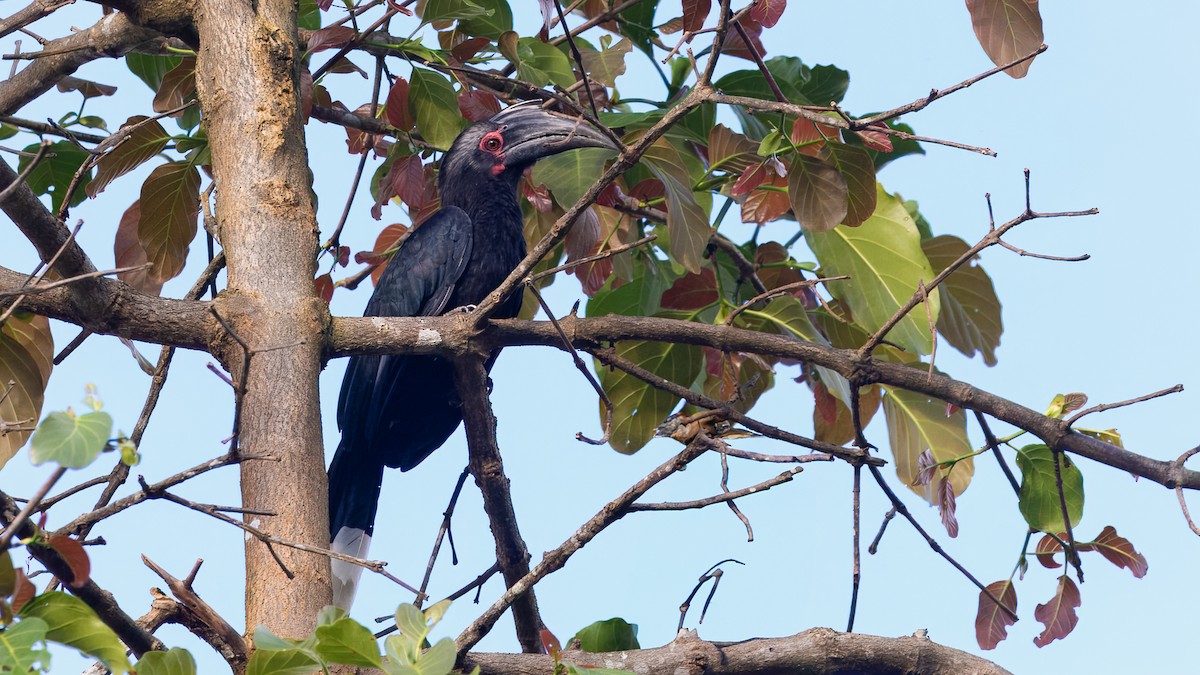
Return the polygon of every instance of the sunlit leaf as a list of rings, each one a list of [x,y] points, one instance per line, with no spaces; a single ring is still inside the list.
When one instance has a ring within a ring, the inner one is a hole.
[[[191,162],[169,162],[154,169],[141,188],[138,237],[152,266],[147,275],[156,282],[164,282],[176,276],[182,271],[189,247],[197,232],[197,218],[200,208],[199,198],[200,174]]]
[[[156,651],[148,652],[139,659],[136,665],[138,675],[195,675],[197,671],[196,662],[190,653],[180,648],[172,648],[164,652]]]
[[[978,40],[991,61],[998,66],[1009,63],[1036,50],[1042,43],[1044,39],[1039,6],[1037,0],[967,0],[966,4],[971,16],[974,30]],[[1025,77],[1032,62],[1032,58],[1004,72],[1015,78]]]
[[[613,618],[608,620],[595,622],[577,632],[572,641],[578,640],[582,651],[596,653],[612,652],[641,649],[636,635],[639,627],[635,624],[631,624],[620,618]]]
[[[327,662],[365,667],[380,668],[382,663],[378,646],[371,631],[350,618],[342,618],[325,625],[320,625],[316,630],[317,643],[316,650]]]
[[[1016,622],[1017,598],[1014,585],[1010,579],[989,584],[986,588],[995,598],[999,599],[1004,608],[1010,610],[1011,614],[998,605],[987,593],[980,591],[979,604],[975,624],[977,642],[982,650],[991,650],[1007,637],[1007,628]]]
[[[877,208],[874,214],[858,228],[838,227],[826,233],[810,232],[807,239],[826,276],[847,275],[852,278],[829,285],[830,292],[849,306],[856,323],[868,331],[878,330],[918,291],[918,282],[931,280],[934,274],[922,249],[916,226],[899,199],[879,187]],[[932,335],[925,307],[919,304],[889,332],[887,339],[917,353],[929,353],[932,348]],[[939,292],[934,288],[926,302],[935,323],[939,314]]]
[[[320,667],[318,661],[301,649],[269,649],[259,648],[254,652],[249,661],[246,671],[247,675],[310,675]]]
[[[1047,603],[1036,605],[1034,617],[1045,626],[1043,632],[1034,639],[1034,644],[1039,647],[1043,647],[1056,639],[1065,638],[1074,628],[1079,620],[1075,610],[1082,604],[1078,588],[1066,574],[1060,577],[1055,595]]]
[[[30,456],[35,466],[50,461],[69,468],[82,468],[91,463],[105,447],[112,432],[112,418],[105,412],[95,412],[78,415],[69,411],[50,413],[39,425],[32,439]]]
[[[903,483],[932,504],[940,503],[936,480],[926,485],[920,485],[918,457],[927,449],[939,463],[968,456],[974,451],[966,434],[966,418],[961,409],[948,417],[943,403],[918,393],[892,387],[884,386],[883,408],[887,422],[889,439],[898,476]],[[973,460],[968,458],[957,462],[947,476],[957,496],[968,487],[974,471]]]
[[[9,428],[8,434],[0,435],[0,468],[28,441],[37,424],[43,404],[45,389],[51,372],[54,347],[48,319],[40,316],[17,312],[0,327],[0,395],[0,413],[0,418]]]
[[[537,38],[519,38],[516,46],[518,78],[540,88],[551,82],[563,87],[568,87],[575,83],[576,77],[568,57],[558,48]]]
[[[1041,565],[1049,569],[1055,569],[1063,566],[1058,562],[1054,558],[1055,554],[1064,551],[1058,538],[1050,534],[1045,534],[1039,541],[1035,548],[1035,555]]]
[[[20,613],[23,620],[31,617],[43,620],[48,627],[46,634],[47,640],[66,645],[99,659],[112,671],[122,673],[131,669],[126,654],[126,648],[113,631],[81,600],[64,592],[52,591],[41,594],[25,604]]]
[[[771,28],[776,24],[786,8],[786,0],[757,0],[751,10],[750,15],[753,19],[767,28]]]
[[[1063,519],[1063,499],[1072,527],[1078,524],[1082,516],[1084,504],[1083,477],[1076,463],[1064,453],[1054,453],[1045,444],[1031,444],[1017,450],[1016,462],[1022,474],[1022,479],[1019,492],[1019,508],[1030,528],[1045,532],[1063,532],[1067,529]],[[1062,487],[1062,497],[1059,492],[1055,469],[1056,458],[1059,465]]]
[[[972,357],[978,350],[987,366],[996,365],[995,349],[999,346],[1002,332],[1001,307],[990,278],[974,259],[960,267],[940,285],[941,311],[938,316],[937,329],[950,344],[968,357]],[[921,241],[922,248],[934,272],[940,273],[970,249],[966,242],[952,235],[944,235]]]
[[[33,665],[40,663],[43,668],[49,667],[50,653],[44,649],[35,649],[34,645],[45,640],[49,627],[44,620],[34,617],[27,617],[0,632],[0,672],[22,673],[39,672]]]
[[[754,189],[747,194],[741,206],[741,218],[743,222],[765,223],[774,221],[786,214],[790,207],[789,195],[786,189],[788,179],[765,170],[766,179]]]

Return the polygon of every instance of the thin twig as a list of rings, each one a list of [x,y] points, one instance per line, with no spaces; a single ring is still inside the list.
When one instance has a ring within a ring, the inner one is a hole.
[[[856,464],[854,468],[852,490],[852,545],[853,549],[852,590],[846,633],[852,633],[853,631],[861,578],[861,559],[860,542],[861,520],[861,505],[860,501],[861,489],[861,464]]]
[[[447,507],[443,513],[443,520],[437,534],[419,590],[420,595],[414,604],[420,609],[423,599],[428,597],[427,592],[433,569],[441,547],[443,540],[448,537],[451,548],[452,564],[457,565],[457,557],[454,547],[451,529],[451,521],[457,501],[467,478],[470,474],[469,469],[465,467],[459,476]]]
[[[975,417],[984,435],[987,446],[992,450],[997,461],[1015,493],[1019,496],[1020,492],[1020,485],[1014,474],[1000,451],[1000,442],[992,431],[983,414],[978,411],[974,411]]]
[[[26,503],[13,520],[0,533],[0,551],[7,550],[10,541],[15,533],[32,513],[36,510],[41,501],[58,480],[65,474],[67,468],[60,465]]]
[[[791,481],[796,474],[801,472],[804,468],[797,466],[776,476],[755,485],[701,499],[678,502],[637,503],[628,507],[627,512],[654,511],[676,511],[702,508],[768,490],[771,488]]]
[[[1178,384],[1171,387],[1148,394],[1130,399],[1113,403],[1101,404],[1086,409],[1078,412],[1074,415],[1066,420],[1066,424],[1069,426],[1073,425],[1077,420],[1087,415],[1127,406],[1172,394],[1181,392],[1185,389],[1182,384]]]
[[[633,242],[608,249],[596,254],[588,256],[528,276],[528,282],[533,282],[554,274],[586,264],[602,260],[655,241],[658,236],[652,234]]]
[[[872,555],[876,554],[879,545],[888,525],[897,513],[897,508],[893,505],[885,515],[881,523],[877,534],[868,548],[868,553]]]

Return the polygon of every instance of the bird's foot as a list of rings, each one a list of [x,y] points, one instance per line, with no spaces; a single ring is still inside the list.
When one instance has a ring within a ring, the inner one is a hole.
[[[478,306],[473,304],[463,305],[452,310],[450,313],[457,313],[468,314],[473,312],[477,310]]]

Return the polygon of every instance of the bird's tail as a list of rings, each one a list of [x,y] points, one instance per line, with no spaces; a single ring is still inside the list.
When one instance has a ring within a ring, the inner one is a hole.
[[[331,550],[358,558],[365,558],[368,552],[379,498],[384,466],[368,458],[357,457],[340,444],[328,471]],[[352,603],[363,567],[335,559],[331,561],[334,604],[347,610]]]

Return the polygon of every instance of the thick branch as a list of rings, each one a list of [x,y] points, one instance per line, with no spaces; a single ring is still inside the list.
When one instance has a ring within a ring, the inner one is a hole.
[[[496,543],[497,559],[509,589],[529,573],[529,552],[520,534],[509,488],[509,480],[505,474],[495,434],[496,422],[488,397],[488,378],[482,359],[476,358],[456,362],[456,384],[462,404],[464,421],[470,452],[470,469],[483,496],[484,505]],[[541,652],[541,621],[534,592],[530,587],[528,592],[515,596],[512,603],[518,641],[526,653]]]
[[[563,660],[578,666],[621,669],[644,675],[676,675],[682,673],[702,673],[706,675],[781,675],[795,673],[876,673],[1000,675],[1009,671],[982,658],[916,636],[892,638],[838,632],[828,628],[813,628],[797,635],[781,638],[761,638],[729,643],[702,641],[689,631],[664,647],[612,653],[565,652]],[[468,653],[462,660],[464,673],[478,666],[483,675],[540,675],[552,671],[553,663],[548,655]]]

